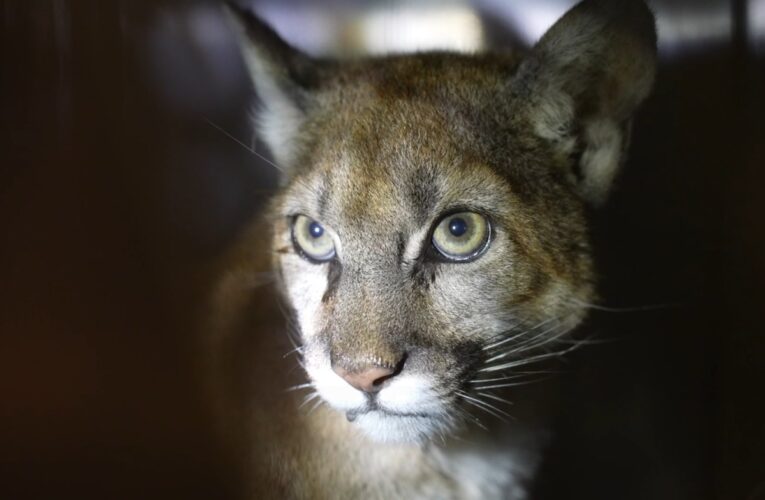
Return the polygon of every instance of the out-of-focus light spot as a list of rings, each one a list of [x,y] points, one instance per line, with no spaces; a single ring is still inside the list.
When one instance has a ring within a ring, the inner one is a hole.
[[[375,54],[397,52],[409,52],[421,50],[451,50],[465,52],[477,51],[483,48],[484,42],[481,21],[470,8],[459,6],[422,5],[417,7],[373,11],[363,16],[357,26],[363,47],[370,53]]]
[[[730,41],[733,28],[731,9],[726,3],[715,8],[694,8],[671,10],[657,10],[657,26],[660,49],[671,53],[681,51],[693,51],[694,48],[703,49],[710,45],[722,44]]]
[[[304,6],[296,8],[269,2],[258,7],[258,12],[284,37],[295,45],[311,53],[325,55],[374,54],[436,50],[476,51],[485,47],[481,21],[469,6],[450,3],[387,3],[371,8],[362,6],[353,8],[333,9]]]
[[[750,0],[748,11],[748,22],[749,20],[748,30],[750,42],[755,49],[759,51],[765,51],[765,0]]]
[[[475,3],[499,18],[505,20],[508,24],[521,38],[529,46],[534,44],[567,10],[576,4],[578,0],[518,0],[511,2],[504,0],[476,0]]]
[[[305,5],[296,6],[277,2],[265,2],[252,9],[270,25],[278,34],[292,45],[310,54],[317,55],[335,54],[338,49],[337,45],[338,33],[345,21],[349,11]]]

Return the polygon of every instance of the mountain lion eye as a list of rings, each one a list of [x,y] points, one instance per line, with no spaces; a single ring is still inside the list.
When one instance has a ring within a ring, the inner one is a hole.
[[[298,250],[300,251],[312,261],[323,262],[331,260],[335,254],[335,248],[334,243],[331,237],[320,223],[304,215],[298,215],[294,220],[292,228],[293,241]]]
[[[484,251],[488,246],[490,234],[490,226],[488,220],[481,215],[471,212],[462,212],[448,215],[439,222],[432,236],[432,242],[437,251],[444,257],[453,261],[467,261],[476,257]]]

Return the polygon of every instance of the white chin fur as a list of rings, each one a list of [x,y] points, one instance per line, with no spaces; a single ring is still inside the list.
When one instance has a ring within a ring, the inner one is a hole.
[[[358,415],[353,423],[366,435],[374,441],[389,443],[419,443],[428,439],[441,429],[438,420],[433,417],[425,416],[407,416],[391,415],[378,411],[374,411]]]

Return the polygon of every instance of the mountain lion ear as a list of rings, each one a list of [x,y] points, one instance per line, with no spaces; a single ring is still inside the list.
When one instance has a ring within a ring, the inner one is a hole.
[[[272,28],[251,12],[230,1],[225,1],[225,10],[236,29],[242,52],[261,104],[256,115],[257,134],[268,145],[274,158],[281,168],[289,170],[296,158],[300,145],[300,132],[313,101],[313,92],[319,86],[320,64],[284,41]]]
[[[536,133],[553,144],[560,154],[578,159],[570,177],[575,181],[582,196],[595,206],[605,201],[628,141],[630,119],[637,106],[647,97],[652,86],[656,69],[656,34],[653,14],[641,0],[585,0],[570,10],[543,36],[520,66],[513,85],[517,96],[527,102],[528,116]]]

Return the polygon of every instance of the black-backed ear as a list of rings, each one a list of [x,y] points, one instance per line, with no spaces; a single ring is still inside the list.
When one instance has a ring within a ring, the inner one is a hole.
[[[648,95],[652,87],[656,70],[656,34],[653,14],[641,0],[585,0],[570,10],[543,36],[520,66],[513,84],[517,95],[528,102],[526,109],[536,133],[553,144],[561,154],[576,158],[578,162],[571,174],[583,197],[595,206],[602,203],[607,197],[628,142],[631,117],[636,108]]]
[[[300,148],[300,133],[313,103],[313,95],[320,82],[321,64],[307,55],[289,45],[270,27],[253,13],[230,1],[225,1],[225,9],[236,30],[246,65],[252,79],[261,104],[256,114],[256,126],[259,137],[266,143],[279,166],[286,171],[290,170]]]

